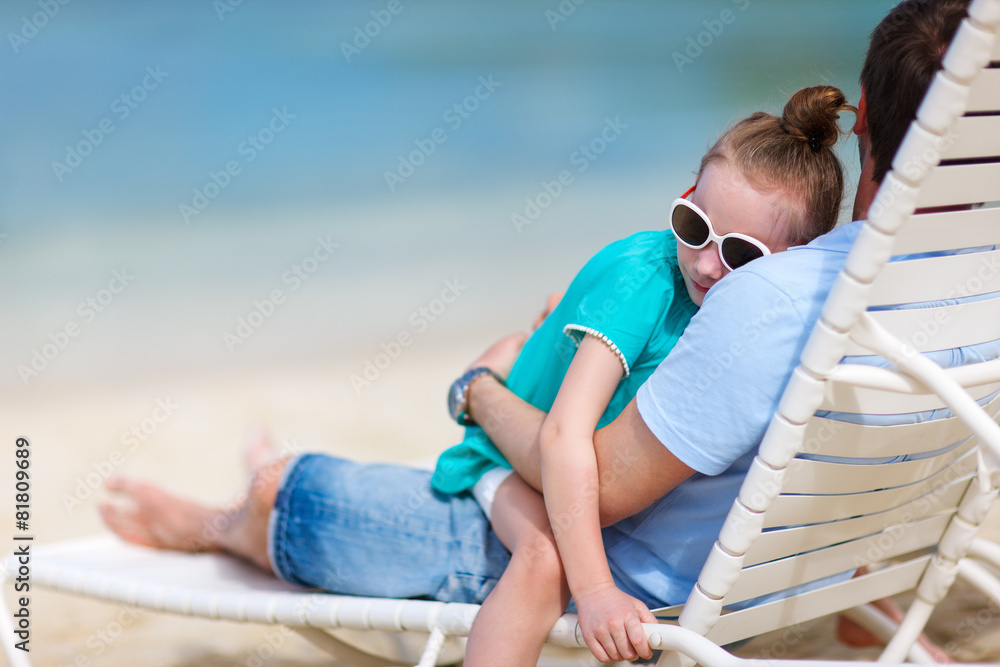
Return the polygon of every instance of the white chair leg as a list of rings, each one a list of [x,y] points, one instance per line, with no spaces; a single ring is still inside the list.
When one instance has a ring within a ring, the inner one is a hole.
[[[442,630],[438,627],[434,627],[431,633],[417,667],[434,667],[445,641],[446,636]]]
[[[884,613],[869,603],[852,609],[845,610],[842,615],[848,618],[870,632],[887,645],[898,630],[899,625]],[[909,661],[919,664],[936,664],[933,658],[918,641],[914,641],[907,656]]]
[[[910,652],[911,648],[915,645],[927,622],[935,606],[917,598],[911,604],[897,630],[885,649],[878,659],[879,662],[901,663]]]
[[[1000,570],[1000,544],[981,538],[973,539],[967,557],[983,561],[997,569]]]
[[[976,561],[968,559],[962,559],[958,565],[958,578],[971,585],[996,604],[1000,605],[1000,579]]]

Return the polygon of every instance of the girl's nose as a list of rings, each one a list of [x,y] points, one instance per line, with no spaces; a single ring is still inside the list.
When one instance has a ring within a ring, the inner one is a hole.
[[[721,261],[718,245],[714,242],[711,242],[698,251],[698,255],[695,266],[699,274],[703,277],[714,281],[721,279],[725,272],[725,268]]]

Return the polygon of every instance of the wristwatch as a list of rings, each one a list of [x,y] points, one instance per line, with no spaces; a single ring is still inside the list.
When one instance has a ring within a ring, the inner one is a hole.
[[[452,383],[448,395],[448,407],[449,413],[460,425],[469,426],[476,424],[467,414],[468,404],[468,389],[473,380],[484,375],[491,375],[503,384],[503,380],[492,370],[486,367],[476,367],[466,372]]]

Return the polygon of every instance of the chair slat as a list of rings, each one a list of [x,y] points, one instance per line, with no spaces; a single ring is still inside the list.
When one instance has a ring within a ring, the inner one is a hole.
[[[869,306],[896,305],[916,302],[930,302],[952,299],[1000,291],[1000,250],[985,251],[893,262],[886,265],[872,284]]]
[[[893,255],[900,255],[978,247],[1000,244],[1000,207],[992,207],[972,210],[912,215],[901,230],[897,234],[893,243]]]
[[[971,434],[971,430],[959,419],[955,417],[919,423],[885,426],[858,424],[815,417],[806,424],[803,451],[816,455],[868,458],[893,457],[935,451],[941,448],[958,442]]]
[[[911,522],[928,516],[949,515],[954,512],[945,508],[954,507],[960,502],[969,485],[969,480],[960,480],[949,485],[932,498],[921,498],[891,510],[834,522],[764,531],[748,550],[744,558],[744,567],[785,557],[877,533],[894,524]]]
[[[881,464],[851,463],[838,463],[801,459],[793,459],[787,469],[782,494],[815,494],[858,493],[900,486],[930,477],[963,456],[975,445],[971,438],[967,443],[939,455],[917,460]]]
[[[779,586],[789,587],[796,586],[840,573],[851,567],[855,568],[881,562],[937,544],[949,523],[951,515],[945,514],[902,525],[898,525],[886,531],[848,542],[834,545],[823,549],[745,568],[738,579],[724,599],[724,604],[729,605],[768,594],[774,590],[774,582],[781,582]]]
[[[994,111],[1000,109],[1000,69],[987,69],[977,78],[973,84],[967,104],[967,112],[973,112]]]
[[[997,339],[1000,335],[1000,297],[978,301],[933,308],[920,308],[878,311],[869,313],[879,324],[898,337],[906,341],[919,352],[945,350],[980,344]],[[845,355],[867,355],[870,351],[851,340],[845,349]]]
[[[870,514],[873,508],[897,507],[933,492],[934,488],[942,484],[960,480],[976,470],[978,460],[975,454],[967,454],[957,462],[926,479],[910,485],[863,493],[840,495],[815,495],[811,494],[781,495],[775,499],[764,517],[764,527],[769,528],[835,521]],[[942,505],[942,511],[949,508]]]
[[[833,378],[824,384],[825,395],[819,409],[838,412],[867,414],[872,415],[899,415],[925,412],[946,408],[943,400],[935,394],[902,394],[856,386]],[[968,388],[969,394],[978,401],[1000,389],[1000,383],[992,383],[984,386]]]
[[[994,116],[965,116],[957,120],[948,148],[942,154],[942,159],[948,160],[991,157],[1000,156],[1000,115]]]
[[[1000,163],[987,163],[966,165],[940,165],[932,169],[921,186],[916,203],[917,208],[924,208],[1000,201]]]
[[[876,599],[888,597],[913,588],[924,572],[931,556],[924,556],[840,583],[784,599],[725,614],[705,636],[722,645],[820,617]]]

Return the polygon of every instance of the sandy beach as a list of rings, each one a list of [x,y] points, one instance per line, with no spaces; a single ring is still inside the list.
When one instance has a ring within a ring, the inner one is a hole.
[[[459,436],[459,430],[444,417],[442,393],[455,370],[489,341],[485,334],[454,341],[431,341],[397,360],[390,372],[359,395],[324,370],[351,359],[328,359],[312,365],[288,365],[250,372],[164,378],[155,383],[121,382],[84,392],[64,387],[21,394],[6,403],[21,432],[31,438],[36,483],[33,520],[39,544],[105,532],[95,510],[102,491],[90,487],[102,469],[161,481],[170,491],[222,504],[241,491],[246,475],[242,454],[244,436],[253,424],[267,425],[285,450],[311,449],[371,460],[425,463]],[[31,657],[38,666],[100,665],[205,666],[266,664],[299,666],[329,664],[325,656],[297,635],[257,625],[202,620],[144,611],[37,589],[31,600],[34,619]],[[959,584],[933,618],[928,633],[961,661],[1000,661],[1000,617],[978,594]],[[738,651],[741,656],[819,656],[844,659],[871,659],[875,651],[844,648],[834,639],[832,619],[804,625],[793,633],[774,633],[756,639]],[[112,452],[125,449],[122,435],[145,421],[147,436],[115,466]],[[149,421],[158,404],[177,407],[153,429]],[[983,533],[1000,539],[1000,515],[993,514]]]

